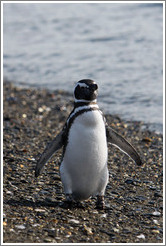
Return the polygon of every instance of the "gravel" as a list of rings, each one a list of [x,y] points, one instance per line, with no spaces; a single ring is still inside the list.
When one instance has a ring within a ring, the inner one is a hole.
[[[4,204],[3,211],[3,243],[10,243],[127,243],[163,243],[163,136],[154,132],[149,131],[145,126],[143,122],[137,121],[124,121],[116,115],[106,115],[108,124],[132,143],[140,154],[144,164],[140,167],[135,165],[132,160],[125,155],[116,148],[109,146],[109,156],[108,160],[109,174],[109,183],[107,187],[105,196],[106,204],[106,210],[99,210],[95,209],[96,197],[83,202],[83,206],[75,206],[70,209],[62,206],[64,199],[65,199],[62,188],[62,184],[59,175],[59,168],[58,164],[61,158],[62,150],[58,151],[50,160],[47,164],[42,174],[37,178],[34,177],[34,169],[36,161],[48,142],[61,130],[72,108],[73,97],[65,91],[49,91],[44,89],[22,88],[15,87],[12,83],[4,81],[4,126],[3,135],[4,139],[3,146],[3,171],[4,175],[3,200]]]

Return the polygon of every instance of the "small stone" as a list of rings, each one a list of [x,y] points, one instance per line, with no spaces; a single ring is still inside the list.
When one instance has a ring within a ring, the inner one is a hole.
[[[162,197],[162,194],[158,192],[155,192],[154,195],[154,197]]]
[[[144,142],[148,143],[152,141],[153,140],[148,137],[144,137],[142,140],[142,142]]]
[[[38,188],[34,189],[38,192],[41,190]]]
[[[50,107],[46,107],[45,109],[47,112],[51,111],[51,108]]]
[[[57,230],[54,229],[56,228],[51,228],[53,229],[48,229],[48,235],[49,237],[53,237],[53,238],[58,235]]]
[[[81,222],[79,221],[74,219],[71,219],[67,222],[71,223],[78,224]]]
[[[68,238],[72,235],[67,235],[64,237]]]
[[[24,216],[24,221],[27,221],[28,219],[27,215],[25,218]]]
[[[11,195],[12,195],[14,194],[10,191],[6,191],[6,194]]]
[[[84,229],[87,235],[92,235],[93,233],[91,228],[86,226],[87,225],[84,225]]]
[[[13,96],[8,96],[6,99],[8,102],[12,104],[13,103],[17,102],[17,98]]]
[[[7,226],[7,222],[5,220],[3,223],[3,226]]]
[[[106,212],[105,214],[103,214],[99,217],[102,218],[106,218],[107,216]]]
[[[64,106],[63,106],[59,109],[62,111],[66,111],[68,109]]]
[[[156,219],[153,220],[154,224],[159,225],[159,224],[158,220],[154,220]]]
[[[40,181],[39,180],[38,185],[44,185],[44,182]]]
[[[39,107],[38,110],[41,114],[44,110],[42,107]]]
[[[115,232],[119,233],[119,229],[115,228],[113,228],[114,232]]]
[[[135,198],[138,200],[143,201],[147,200],[147,197],[143,196],[136,196]]]
[[[55,224],[59,223],[58,222],[58,220],[56,219],[52,219],[52,222]]]
[[[44,190],[41,190],[40,192],[42,195],[47,194],[49,194],[49,192]]]
[[[46,211],[47,210],[37,208],[36,210],[35,208],[35,211],[41,213],[45,213]]]
[[[16,225],[14,226],[18,229],[24,230],[26,227],[23,225]]]
[[[156,190],[156,187],[154,186],[150,186],[148,187],[152,190]]]
[[[47,243],[52,242],[52,239],[50,238],[46,238],[45,237],[44,242],[49,242]]]
[[[140,239],[145,239],[145,235],[143,234],[141,234],[136,237]]]
[[[92,212],[92,213],[97,214],[99,213],[97,212],[99,211],[95,210],[93,211]]]
[[[31,225],[34,227],[40,227],[40,224],[36,223]]]
[[[9,230],[10,232],[14,232],[16,231],[12,228],[10,228]]]
[[[22,117],[25,118],[28,116],[26,114],[22,114]]]
[[[160,213],[161,212],[155,211],[151,214],[154,216],[160,216],[162,214]]]
[[[130,184],[134,184],[134,181],[132,179],[128,179],[124,181],[126,182],[124,183]]]
[[[153,233],[159,234],[161,232],[158,230],[152,230]]]

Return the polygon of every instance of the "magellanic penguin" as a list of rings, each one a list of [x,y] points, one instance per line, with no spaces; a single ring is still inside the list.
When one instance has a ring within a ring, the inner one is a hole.
[[[35,170],[35,176],[37,177],[40,173],[43,167],[54,153],[63,146],[63,155],[60,167],[60,174],[67,202],[85,200],[93,196],[97,196],[97,208],[104,208],[104,197],[106,186],[108,182],[108,170],[107,163],[108,153],[107,142],[117,147],[129,156],[139,165],[141,165],[141,160],[138,154],[134,148],[121,136],[111,128],[107,124],[104,117],[97,104],[98,86],[93,80],[85,79],[78,81],[74,90],[74,108],[70,114],[63,129],[46,148],[37,163]]]

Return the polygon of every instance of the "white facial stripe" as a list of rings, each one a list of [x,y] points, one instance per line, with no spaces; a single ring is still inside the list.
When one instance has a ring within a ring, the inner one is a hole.
[[[88,88],[89,86],[85,83],[80,83],[78,82],[75,87],[76,88],[78,84],[80,87]],[[92,84],[97,84],[95,82]]]
[[[77,85],[80,85],[78,86],[88,88],[89,86],[87,84],[83,83],[77,83]]]
[[[77,83],[74,89],[74,92],[76,88],[79,84],[80,87],[88,88],[88,86],[84,83]]]
[[[94,104],[90,105],[91,106],[81,106],[75,109],[74,111],[70,116],[67,121],[67,125],[69,121],[77,112],[78,112],[85,109],[86,111],[86,109],[95,108],[99,108],[97,104],[92,105]]]

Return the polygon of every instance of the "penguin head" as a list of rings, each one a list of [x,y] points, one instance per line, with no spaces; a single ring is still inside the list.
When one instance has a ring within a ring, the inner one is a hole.
[[[98,93],[98,85],[92,80],[88,79],[85,79],[78,81],[75,87],[74,92],[75,100],[76,102],[81,101],[85,101],[90,102],[96,100]]]

